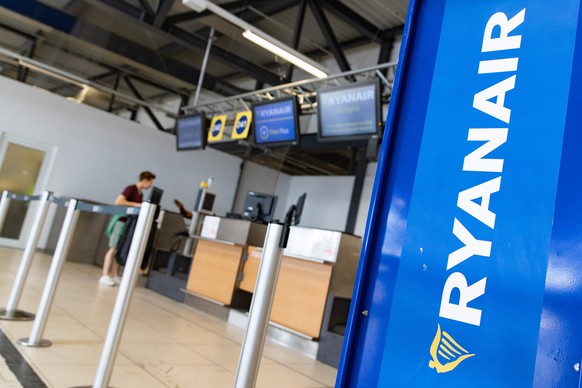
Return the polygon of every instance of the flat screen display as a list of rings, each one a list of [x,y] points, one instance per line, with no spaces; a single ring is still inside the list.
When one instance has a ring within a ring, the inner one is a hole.
[[[215,202],[216,196],[216,195],[217,194],[206,191],[202,197],[202,201],[199,212],[204,213],[211,214],[213,211],[213,207]]]
[[[277,196],[251,191],[247,193],[243,207],[242,218],[257,222],[261,222],[266,223],[271,221],[274,215],[277,201]]]
[[[206,144],[206,120],[204,114],[193,114],[191,115],[186,115],[178,117],[176,121],[176,145],[178,151],[188,150],[203,149]]]
[[[346,86],[318,91],[318,117],[319,121],[318,130],[320,139],[336,139],[340,137],[351,138],[363,138],[378,134],[380,126],[379,103],[379,87],[378,80]]]
[[[291,97],[267,102],[254,105],[252,109],[253,112],[254,136],[256,144],[268,145],[273,144],[277,145],[292,144],[297,143],[298,137],[298,125],[296,101],[295,97]]]

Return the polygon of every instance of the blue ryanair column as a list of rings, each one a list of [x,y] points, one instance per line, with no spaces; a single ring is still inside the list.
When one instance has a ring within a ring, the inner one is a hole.
[[[456,386],[489,387],[579,387],[582,352],[582,122],[582,41],[580,0],[562,0],[559,4],[541,0],[414,0],[410,3],[393,97],[390,106],[336,387],[435,387]]]

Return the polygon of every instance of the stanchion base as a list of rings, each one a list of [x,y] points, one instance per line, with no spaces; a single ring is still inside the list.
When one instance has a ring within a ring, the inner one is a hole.
[[[93,385],[90,385],[86,386],[80,386],[70,387],[73,388],[93,388]],[[115,387],[111,387],[111,386],[108,388],[113,388]]]
[[[27,321],[34,320],[35,316],[34,314],[30,313],[20,310],[6,310],[5,308],[1,308],[0,311],[0,320],[21,321]]]
[[[22,346],[29,347],[48,347],[52,345],[52,343],[48,340],[44,339],[40,339],[38,343],[31,343],[29,342],[29,338],[23,338],[18,340],[17,339],[17,343]]]

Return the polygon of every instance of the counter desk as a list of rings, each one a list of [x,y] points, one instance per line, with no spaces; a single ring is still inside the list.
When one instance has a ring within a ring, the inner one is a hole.
[[[234,219],[206,216],[202,228],[201,234],[197,241],[193,260],[186,288],[187,292],[222,305],[229,306],[233,304],[238,288],[243,260],[249,246],[263,246],[267,225],[254,223],[246,220]],[[250,296],[247,301],[250,303]]]
[[[361,245],[361,238],[337,231],[300,227],[292,227],[287,248],[285,249],[277,284],[270,319],[272,323],[295,332],[303,336],[314,339],[319,338],[328,298],[333,297],[351,298]],[[251,246],[247,249],[248,257],[244,263],[242,280],[239,287],[243,290],[253,293],[262,252],[261,248]]]

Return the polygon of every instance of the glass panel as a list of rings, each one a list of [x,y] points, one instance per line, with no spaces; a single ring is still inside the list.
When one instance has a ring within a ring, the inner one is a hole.
[[[18,194],[29,195],[33,195],[37,180],[42,164],[45,155],[44,151],[39,150],[12,143],[8,143],[5,156],[0,169],[0,190],[8,190]],[[20,235],[28,209],[29,202],[15,201],[11,201],[7,214],[5,222],[0,233],[0,237],[15,239],[19,239]]]

